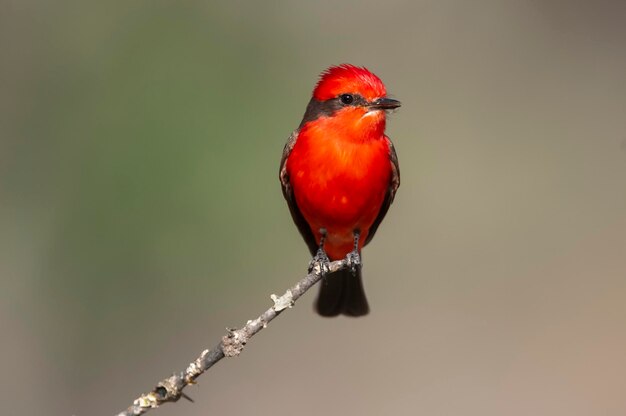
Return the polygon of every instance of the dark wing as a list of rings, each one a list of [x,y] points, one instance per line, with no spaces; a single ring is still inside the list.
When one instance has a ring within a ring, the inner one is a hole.
[[[292,218],[298,228],[300,233],[305,241],[312,255],[316,253],[318,248],[317,243],[310,227],[297,206],[295,197],[289,181],[289,176],[286,167],[287,160],[296,142],[298,135],[298,130],[295,130],[289,137],[284,147],[280,165],[279,177],[281,184],[283,194],[288,204]]]
[[[396,192],[400,184],[400,173],[397,155],[393,144],[389,138],[385,137],[389,147],[389,154],[392,171],[392,174],[389,186],[382,205],[378,214],[370,229],[366,240],[364,244],[365,245],[369,243],[373,237],[378,227],[382,221],[395,197]]]

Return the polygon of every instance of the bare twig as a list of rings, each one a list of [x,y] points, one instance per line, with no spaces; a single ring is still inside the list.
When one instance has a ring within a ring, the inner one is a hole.
[[[254,320],[250,320],[240,329],[229,329],[227,333],[217,345],[211,349],[205,349],[196,360],[189,364],[185,370],[160,381],[153,390],[142,395],[134,401],[132,405],[116,416],[134,416],[141,415],[165,402],[175,402],[182,397],[189,399],[183,392],[184,387],[194,383],[197,378],[224,357],[231,357],[239,355],[250,338],[265,327],[284,310],[289,307],[309,289],[322,278],[322,265],[318,262],[311,272],[294,286],[286,291],[282,296],[270,295],[275,304]],[[327,272],[333,272],[350,267],[346,259],[329,262]]]

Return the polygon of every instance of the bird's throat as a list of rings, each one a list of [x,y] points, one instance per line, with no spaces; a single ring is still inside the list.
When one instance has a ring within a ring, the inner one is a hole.
[[[386,120],[384,111],[379,110],[369,111],[364,108],[346,108],[329,117],[321,117],[303,128],[312,130],[316,136],[333,136],[333,140],[360,143],[380,139],[384,134]]]

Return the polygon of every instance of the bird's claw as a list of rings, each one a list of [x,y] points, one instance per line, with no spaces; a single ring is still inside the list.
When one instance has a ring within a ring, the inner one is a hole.
[[[360,255],[356,250],[347,254],[345,259],[346,263],[352,274],[356,274],[358,270],[361,266],[362,265]]]
[[[330,272],[330,260],[324,250],[319,250],[309,263],[308,270],[309,273],[314,272],[319,275],[323,276]]]

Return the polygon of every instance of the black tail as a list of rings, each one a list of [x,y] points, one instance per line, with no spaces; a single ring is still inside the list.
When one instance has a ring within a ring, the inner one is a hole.
[[[317,312],[322,316],[329,317],[333,317],[341,314],[354,317],[362,316],[368,314],[369,308],[362,283],[360,266],[354,275],[350,270],[342,270],[326,275],[322,281],[320,290],[315,307]]]

